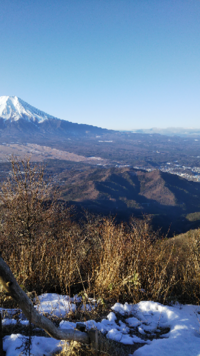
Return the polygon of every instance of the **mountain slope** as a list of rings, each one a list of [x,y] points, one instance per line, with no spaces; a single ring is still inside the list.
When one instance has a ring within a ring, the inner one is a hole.
[[[50,119],[54,119],[56,118],[50,115],[49,115],[44,112],[37,109],[25,102],[21,99],[15,96],[1,96],[0,99],[0,117],[5,120],[10,120],[11,122],[20,120],[21,119],[26,119],[26,120],[35,122],[40,123],[44,122],[46,120]]]
[[[198,217],[193,222],[189,217],[200,210],[200,184],[195,182],[189,182],[185,179],[168,173],[164,173],[157,170],[150,172],[141,171],[128,168],[82,168],[74,168],[72,169],[65,169],[56,177],[56,181],[60,188],[62,197],[66,201],[81,209],[85,208],[94,213],[106,214],[111,214],[119,218],[128,220],[131,215],[138,216],[145,214],[150,214],[155,228],[162,228],[162,231],[169,232],[169,236],[173,236],[174,232],[178,233],[187,231],[192,228],[196,228],[200,226],[200,221]]]
[[[11,97],[9,96],[0,96],[0,136],[11,138],[14,140],[31,138],[35,137],[36,139],[42,138],[47,139],[51,137],[55,138],[58,137],[65,137],[69,138],[70,136],[81,137],[93,135],[99,135],[110,132],[108,130],[89,125],[78,124],[63,120],[61,120],[35,108],[16,96]]]
[[[119,210],[124,210],[125,207],[143,211],[152,210],[153,209],[156,213],[160,212],[160,209],[164,210],[169,209],[183,208],[182,202],[179,202],[178,196],[179,192],[174,191],[179,181],[181,186],[183,185],[188,194],[192,194],[193,200],[188,200],[183,196],[190,204],[188,208],[195,209],[200,206],[199,200],[194,199],[194,188],[199,190],[195,192],[200,199],[200,185],[197,183],[189,182],[179,177],[175,177],[176,183],[170,185],[170,181],[171,175],[155,170],[151,172],[147,172],[128,168],[98,168],[76,169],[71,171],[66,170],[60,174],[59,178],[62,182],[66,182],[63,186],[63,190],[64,194],[67,199],[79,202],[90,201],[98,199],[98,206],[104,203],[109,210],[113,206],[116,210],[116,205]]]

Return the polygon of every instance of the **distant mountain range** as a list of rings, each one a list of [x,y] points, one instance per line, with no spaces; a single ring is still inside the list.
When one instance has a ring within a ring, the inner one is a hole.
[[[172,128],[166,128],[164,129],[160,128],[142,129],[132,130],[130,131],[134,133],[145,134],[157,134],[169,136],[183,136],[181,137],[188,136],[199,136],[200,134],[200,129],[190,128],[170,127]]]
[[[195,182],[188,181],[178,176],[156,170],[147,172],[126,167],[122,168],[105,168],[97,167],[85,168],[74,167],[74,169],[65,169],[57,177],[57,183],[60,188],[62,198],[77,207],[84,208],[94,213],[94,212],[107,215],[111,214],[124,220],[128,220],[131,215],[138,216],[150,213],[154,227],[160,228],[167,233],[168,229],[172,237],[174,232],[178,233],[200,226],[200,184]]]
[[[34,162],[48,160],[49,174],[53,178],[53,182],[60,187],[62,199],[76,207],[80,212],[84,207],[90,211],[102,214],[111,214],[123,219],[128,219],[133,213],[136,217],[146,213],[152,215],[154,227],[162,227],[166,232],[171,225],[170,233],[187,231],[188,229],[200,226],[200,184],[183,179],[174,174],[163,173],[163,166],[167,172],[175,172],[193,175],[198,178],[200,174],[200,130],[176,128],[140,130],[125,132],[108,130],[89,125],[78,124],[59,119],[35,108],[17,97],[1,96],[0,104],[0,181],[4,179],[6,175],[3,168],[10,156],[14,155],[20,159],[28,154]]]
[[[40,110],[32,106],[16,96],[0,96],[0,137],[9,138],[13,140],[32,138],[37,140],[42,138],[46,139],[67,138],[74,137],[78,138],[117,134],[121,137],[120,133],[117,131],[104,129],[90,125],[73,123],[69,121],[59,119]],[[127,133],[142,134],[157,134],[169,136],[187,136],[194,137],[200,135],[200,129],[172,128],[160,129],[162,128],[153,128],[149,129],[140,129],[127,131]]]
[[[84,137],[82,136],[100,135],[111,131],[104,129],[100,128],[90,125],[78,124],[56,118],[42,111],[37,109],[15,96],[0,96],[0,136],[7,137],[11,137],[17,139],[28,137],[42,137],[47,138],[54,137],[65,137],[65,138],[73,136],[77,137],[79,136]]]

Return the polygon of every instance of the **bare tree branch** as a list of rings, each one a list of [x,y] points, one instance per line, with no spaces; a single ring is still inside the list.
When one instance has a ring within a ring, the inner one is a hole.
[[[5,262],[1,256],[0,258],[0,282],[6,290],[11,297],[16,301],[24,314],[30,321],[31,317],[31,322],[37,326],[43,329],[52,337],[56,339],[61,340],[75,341],[87,344],[91,343],[90,342],[90,337],[86,332],[82,332],[77,330],[61,330],[56,327],[51,321],[44,316],[38,313],[31,301],[23,290],[21,289],[13,275],[9,267]]]

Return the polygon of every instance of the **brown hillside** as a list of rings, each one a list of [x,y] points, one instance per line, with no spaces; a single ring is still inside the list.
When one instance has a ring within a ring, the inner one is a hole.
[[[170,205],[175,206],[176,204],[175,197],[173,193],[165,186],[165,182],[163,178],[161,176],[160,171],[156,170],[155,170],[151,172],[143,172],[139,171],[137,174],[138,178],[140,182],[140,192],[139,194],[149,199],[155,200],[159,203],[163,205]]]

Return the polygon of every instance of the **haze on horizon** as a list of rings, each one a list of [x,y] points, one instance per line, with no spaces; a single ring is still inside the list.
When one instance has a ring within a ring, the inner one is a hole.
[[[120,0],[86,0],[64,1],[46,0],[40,1],[20,0],[16,2],[9,0],[0,4],[0,41],[1,45],[0,68],[0,95],[17,96],[31,105],[53,116],[70,121],[118,130],[125,130],[178,127],[185,128],[200,128],[200,20],[200,2],[196,0],[163,0],[142,1]]]

